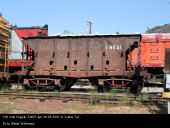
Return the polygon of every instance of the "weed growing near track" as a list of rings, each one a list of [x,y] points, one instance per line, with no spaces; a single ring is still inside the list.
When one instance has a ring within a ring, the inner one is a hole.
[[[6,113],[10,113],[12,109],[8,103],[4,103],[0,102],[0,113],[2,114]]]
[[[2,94],[7,91],[11,90],[9,85],[5,84],[3,84],[2,86],[1,84],[0,93],[1,94]]]
[[[111,90],[106,93],[105,98],[115,98],[118,93],[117,90]]]
[[[143,94],[144,95],[140,95],[139,97],[141,101],[145,101],[150,100],[150,99],[149,95]]]
[[[91,92],[89,102],[90,105],[95,105],[100,102],[100,98],[99,94],[95,91],[91,91],[90,94]]]
[[[128,106],[130,102],[129,99],[128,93],[124,92],[126,93],[123,93],[121,99],[120,97],[120,101],[119,105],[124,106]]]

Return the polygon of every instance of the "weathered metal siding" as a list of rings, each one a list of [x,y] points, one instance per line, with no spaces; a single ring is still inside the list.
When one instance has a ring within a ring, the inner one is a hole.
[[[163,34],[142,34],[141,49],[141,66],[144,67],[158,67],[162,68],[166,65],[164,65],[165,59],[165,48],[170,48],[170,33],[164,34],[166,33],[161,33]],[[136,48],[133,52],[132,61],[133,64],[135,65],[137,62],[137,50]]]
[[[9,59],[12,60],[17,60],[22,59],[21,53],[22,51],[22,43],[20,39],[16,33],[15,30],[10,30],[10,38],[11,36],[10,41],[10,46],[9,53],[10,51],[9,55]]]
[[[166,48],[165,51],[165,66],[164,70],[165,74],[170,74],[170,48]]]
[[[80,36],[74,37],[70,36],[62,37],[58,36],[54,37],[40,38],[29,38],[24,40],[24,43],[29,45],[35,52],[36,55],[35,60],[35,70],[30,73],[30,75],[51,75],[58,76],[75,77],[79,78],[84,77],[110,76],[118,76],[129,75],[129,71],[126,71],[126,53],[129,48],[136,42],[140,43],[140,35],[123,35],[119,36],[113,35],[105,36]]]
[[[165,79],[164,84],[164,92],[169,92],[170,91],[168,87],[167,89],[168,80],[167,82],[167,77],[170,73],[170,48],[166,48],[165,51],[165,62],[164,66],[165,64],[164,71],[164,81]]]

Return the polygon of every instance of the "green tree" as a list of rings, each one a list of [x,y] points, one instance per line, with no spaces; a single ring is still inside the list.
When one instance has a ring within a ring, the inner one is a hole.
[[[118,31],[116,33],[117,35],[120,34]]]
[[[64,30],[63,34],[73,34],[73,32],[71,32],[68,30]]]

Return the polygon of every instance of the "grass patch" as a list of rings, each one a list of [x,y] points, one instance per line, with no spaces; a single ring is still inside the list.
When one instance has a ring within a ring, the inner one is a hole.
[[[129,103],[132,103],[128,106],[132,107],[137,108],[142,108],[143,106],[140,102],[134,101]]]
[[[86,105],[81,106],[83,105],[80,106],[76,106],[71,108],[71,110],[67,110],[68,113],[77,113],[81,114],[88,113],[97,113],[95,112],[99,113],[97,112],[101,113],[106,111],[112,108],[113,108],[113,106],[109,104],[100,104],[96,105],[88,104],[84,104]]]
[[[5,104],[4,103],[0,103],[0,110],[3,109],[4,109]]]
[[[90,96],[89,103],[91,105],[95,105],[100,102],[100,97],[97,92],[93,91],[92,91]]]
[[[9,104],[8,103],[4,103],[0,102],[0,113],[3,113],[1,114],[6,113],[10,113],[12,109],[11,108]]]
[[[3,84],[2,86],[1,84],[0,90],[0,94],[2,94],[6,91],[7,91],[11,90],[9,85],[7,84]]]
[[[23,89],[19,92],[24,93],[35,93],[37,91],[31,90],[27,90]]]
[[[143,105],[138,101],[133,101],[129,99],[130,94],[127,92],[123,93],[123,96],[121,97],[120,104],[118,105],[124,106],[135,107],[139,108],[137,107],[142,107]],[[141,95],[136,98],[139,100],[143,101],[146,100],[144,101],[149,100],[149,96],[147,95]]]
[[[115,97],[118,93],[117,94],[117,90],[114,90],[112,89],[110,90],[106,93],[105,98],[115,98]]]
[[[122,97],[120,99],[120,103],[118,103],[122,106],[128,106],[130,104],[129,97],[127,92],[123,93],[122,92]]]
[[[93,106],[77,106],[73,108],[72,107],[72,111],[76,112],[77,113],[85,113],[90,110],[94,109]]]
[[[56,89],[53,91],[57,93],[60,91]]]
[[[136,98],[142,101],[146,101],[151,100],[149,95],[145,94],[141,95],[140,95]]]

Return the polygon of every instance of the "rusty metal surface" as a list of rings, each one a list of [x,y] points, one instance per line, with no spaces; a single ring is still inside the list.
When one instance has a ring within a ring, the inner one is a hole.
[[[141,38],[140,34],[131,34],[126,35],[98,35],[76,36],[60,36],[44,37],[24,38],[24,44],[29,46],[35,53],[33,58],[35,58],[34,62],[34,70],[30,71],[29,75],[46,75],[57,76],[74,77],[79,78],[88,77],[111,76],[127,76],[131,74],[131,72],[127,70],[127,61],[128,55],[131,51],[129,53],[129,48],[133,50],[140,42]],[[19,75],[25,75],[27,71],[22,70]],[[25,51],[24,53],[29,53]],[[29,62],[28,66],[31,64]]]
[[[132,80],[126,79],[98,79],[99,83],[99,85],[104,86],[102,87],[106,86],[104,87],[110,87],[121,88],[128,85],[128,84],[132,82]]]
[[[7,72],[0,72],[0,82],[6,80],[6,81],[9,80],[10,76],[11,75]]]
[[[170,72],[170,48],[166,48],[165,51],[165,66],[164,70],[166,71],[163,71],[167,74],[169,74]]]
[[[165,77],[164,81],[165,79],[164,84],[164,92],[170,92],[170,90],[167,88],[166,87],[167,82],[166,84],[167,80],[167,79],[166,75],[170,74],[170,48],[166,48],[165,51],[165,61],[164,74],[164,79]]]

